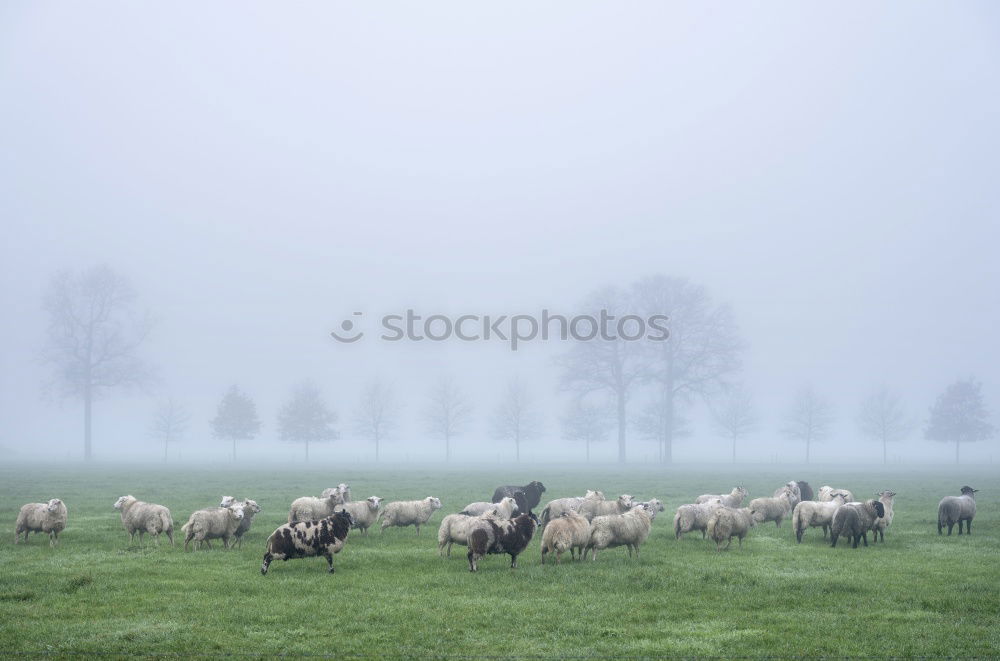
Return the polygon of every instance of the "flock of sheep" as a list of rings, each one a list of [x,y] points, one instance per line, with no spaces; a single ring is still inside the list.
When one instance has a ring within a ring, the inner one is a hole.
[[[641,502],[624,493],[611,501],[594,489],[581,496],[551,500],[535,515],[546,487],[538,481],[522,486],[497,487],[490,501],[479,501],[443,518],[438,529],[438,553],[450,556],[452,545],[466,546],[470,571],[477,572],[479,559],[488,554],[509,554],[512,568],[517,566],[517,558],[529,545],[537,528],[541,527],[541,562],[554,552],[557,564],[567,550],[573,559],[597,558],[598,551],[623,546],[638,558],[640,545],[648,538],[653,521],[665,506],[657,498]],[[740,485],[727,494],[705,494],[677,508],[673,522],[676,539],[696,530],[714,542],[718,551],[728,548],[735,537],[741,543],[753,526],[772,520],[778,527],[789,516],[798,543],[809,528],[821,528],[834,548],[841,537],[850,540],[855,549],[872,532],[875,541],[882,540],[893,519],[894,491],[883,490],[873,499],[856,502],[851,491],[823,485],[815,495],[806,481],[792,481],[776,490],[771,497],[755,498],[743,507],[748,491]],[[417,534],[442,505],[437,497],[383,503],[377,496],[353,502],[348,484],[340,484],[317,497],[305,496],[292,502],[287,521],[268,537],[261,572],[266,574],[272,561],[315,556],[325,557],[333,573],[333,555],[341,550],[352,528],[366,534],[378,522],[383,533],[386,528],[414,526]],[[185,551],[193,540],[200,547],[220,538],[225,549],[241,542],[261,508],[254,500],[224,496],[218,506],[195,511],[183,526]],[[156,540],[164,533],[173,545],[174,522],[168,508],[126,495],[113,504],[131,541],[148,533]],[[28,503],[20,509],[15,528],[15,544],[33,532],[48,534],[53,547],[67,523],[67,507],[58,497],[45,503]],[[946,527],[950,536],[955,523],[969,535],[976,509],[974,488],[962,486],[960,496],[945,496],[938,505],[938,534]]]

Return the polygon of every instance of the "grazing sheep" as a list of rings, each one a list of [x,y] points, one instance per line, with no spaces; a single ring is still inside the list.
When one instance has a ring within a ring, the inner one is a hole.
[[[846,497],[848,502],[855,502],[852,491],[845,489],[838,489],[825,485],[820,488],[818,494],[818,502],[828,502],[832,500],[832,494],[836,492],[843,493]]]
[[[441,503],[439,499],[431,495],[422,500],[416,501],[396,501],[388,503],[383,509],[380,515],[381,521],[380,533],[389,527],[403,527],[414,525],[418,535],[420,526],[428,521],[436,510],[441,508]]]
[[[495,512],[498,518],[509,519],[519,511],[516,501],[513,497],[504,497],[499,501],[492,503],[482,501],[471,503],[464,508],[460,513],[473,516],[479,516],[491,511]]]
[[[243,536],[250,530],[254,516],[262,511],[261,507],[253,499],[246,499],[242,501],[237,501],[233,496],[223,496],[220,503],[220,507],[230,507],[236,504],[243,506],[244,515],[234,535],[236,545],[241,549]]]
[[[171,545],[175,544],[173,538],[173,523],[170,511],[165,506],[139,501],[131,495],[119,497],[113,507],[120,512],[123,527],[130,535],[130,543],[134,541],[135,535],[138,531],[140,544],[143,540],[143,535],[147,532],[155,538],[158,546],[160,533],[166,533]]]
[[[520,501],[518,504],[521,512],[526,513],[530,512],[539,505],[541,494],[546,490],[543,484],[537,481],[533,481],[526,486],[512,486],[510,485],[498,487],[495,491],[491,500],[495,503],[500,501],[503,497],[511,497],[517,499],[516,495],[517,490],[523,492],[524,506]]]
[[[884,514],[877,519],[873,525],[873,543],[878,542],[880,537],[884,544],[884,531],[891,525],[894,515],[893,509],[895,492],[884,490],[876,494],[883,505],[884,509]]]
[[[529,545],[537,525],[537,518],[529,512],[520,515],[510,520],[502,521],[487,517],[478,520],[471,530],[469,536],[467,557],[469,562],[470,572],[477,572],[478,562],[484,555],[505,553],[511,555],[511,568],[517,568],[517,556]]]
[[[852,539],[852,548],[857,548],[859,541],[863,540],[866,547],[868,546],[867,533],[872,527],[876,519],[884,515],[884,505],[876,500],[872,499],[864,502],[854,502],[848,503],[838,508],[834,515],[831,526],[831,546],[835,548],[840,535]]]
[[[648,538],[654,514],[645,506],[637,505],[624,514],[616,514],[595,517],[591,523],[591,533],[590,538],[584,550],[584,560],[588,550],[592,552],[592,560],[596,561],[598,551],[603,549],[626,545],[630,559],[634,549],[636,560],[640,558],[639,547]]]
[[[805,530],[810,527],[822,527],[824,540],[832,522],[833,516],[837,509],[848,501],[846,495],[840,492],[834,492],[832,501],[826,502],[821,502],[809,500],[803,500],[794,507],[792,514],[792,526],[797,540],[800,544]]]
[[[288,518],[288,523],[311,520],[318,520],[326,518],[333,514],[337,506],[343,504],[341,493],[338,489],[328,489],[323,492],[324,496],[320,498],[309,496],[300,497],[293,501],[290,507]]]
[[[802,500],[800,490],[797,482],[791,481],[774,492],[772,497],[776,498],[781,497],[786,493],[788,493],[789,502],[792,508]]]
[[[373,525],[377,519],[380,511],[381,498],[377,496],[372,496],[362,501],[348,502],[337,506],[337,510],[348,511],[351,515],[354,522],[352,527],[362,531],[363,535],[367,535],[369,527]]]
[[[200,549],[204,543],[211,549],[210,539],[222,539],[226,550],[230,549],[230,539],[234,537],[237,529],[244,518],[244,507],[239,504],[233,503],[226,507],[208,508],[193,512],[186,523],[182,526],[182,530],[185,534],[184,548],[187,552],[189,542],[193,539],[197,541]]]
[[[679,540],[683,534],[697,530],[702,532],[704,540],[708,522],[715,509],[723,503],[720,497],[715,499],[698,504],[686,504],[678,507],[675,514],[674,521],[675,538]]]
[[[15,532],[15,544],[19,543],[19,538],[22,533],[27,544],[28,536],[31,532],[41,532],[49,534],[50,548],[58,545],[58,535],[66,526],[68,513],[65,504],[59,498],[54,498],[45,503],[30,503],[22,506],[16,519]]]
[[[790,487],[785,486],[777,492],[781,495],[774,497],[753,499],[748,506],[754,516],[757,523],[772,521],[776,522],[776,527],[780,527],[782,520],[792,512],[794,492]]]
[[[308,521],[285,524],[276,529],[268,538],[261,568],[262,575],[266,575],[270,564],[275,559],[286,561],[293,558],[320,556],[325,557],[329,566],[328,573],[334,573],[333,554],[337,553],[343,548],[345,541],[354,522],[350,513],[346,511],[338,511],[329,517],[316,521]]]
[[[578,512],[586,499],[605,500],[605,496],[602,492],[594,490],[587,490],[585,497],[572,497],[556,499],[549,501],[545,506],[539,516],[540,524],[544,529],[548,522],[557,518],[565,512]]]
[[[705,494],[700,496],[696,499],[694,504],[701,504],[715,500],[721,500],[723,506],[734,508],[740,507],[748,493],[747,489],[741,486],[738,486],[733,488],[729,494]]]
[[[966,534],[971,534],[971,522],[976,512],[975,493],[979,491],[964,485],[961,489],[961,496],[947,496],[940,501],[938,509],[938,532],[941,536],[943,526],[947,525],[949,537],[952,533],[953,527],[957,521],[959,527],[958,535],[962,535],[962,522],[966,521]]]
[[[576,512],[566,511],[557,518],[550,521],[549,525],[544,528],[541,543],[541,561],[544,565],[547,553],[555,551],[557,564],[561,563],[561,554],[569,549],[571,558],[575,559],[578,552],[582,558],[583,550],[589,542],[591,533],[591,527],[587,519]]]
[[[740,549],[743,539],[748,533],[750,528],[754,527],[756,522],[749,508],[739,508],[717,507],[709,519],[707,529],[709,537],[717,543],[717,551],[723,550],[722,542],[726,541],[725,549],[730,548],[732,537],[738,537]]]
[[[616,514],[622,514],[630,510],[634,506],[633,496],[626,494],[621,494],[616,501],[610,501],[594,499],[585,499],[577,511],[589,521],[592,521],[596,516],[600,516]]]
[[[337,486],[337,487],[325,489],[321,494],[320,498],[325,499],[332,495],[335,495],[339,501],[337,504],[343,504],[351,501],[351,494],[349,485],[342,483]]]

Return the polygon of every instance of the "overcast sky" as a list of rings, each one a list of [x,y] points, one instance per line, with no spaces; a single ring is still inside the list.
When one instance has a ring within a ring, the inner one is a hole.
[[[147,435],[156,399],[173,394],[193,413],[189,448],[216,448],[206,425],[226,387],[235,382],[257,399],[267,441],[275,437],[274,413],[292,384],[308,376],[318,381],[345,422],[362,386],[377,375],[394,382],[407,407],[397,451],[413,458],[438,452],[436,443],[421,444],[420,412],[430,383],[447,371],[466,387],[477,408],[469,439],[488,437],[487,419],[509,377],[526,377],[548,419],[546,437],[558,437],[564,398],[555,390],[557,345],[531,345],[516,354],[499,345],[334,343],[327,333],[356,309],[372,316],[413,306],[427,313],[522,313],[573,308],[592,289],[657,273],[687,276],[733,307],[747,345],[744,376],[759,405],[763,425],[753,441],[763,454],[792,462],[800,452],[776,432],[795,389],[809,382],[832,399],[839,419],[834,439],[813,450],[818,460],[865,456],[853,422],[860,399],[880,383],[896,389],[921,420],[938,392],[957,377],[978,376],[993,412],[1000,410],[1000,261],[996,257],[1000,228],[1000,5],[994,2],[718,3],[714,2],[386,3],[63,3],[4,1],[0,13],[0,447],[23,454],[41,448],[67,459],[81,456],[81,406],[41,398],[46,372],[37,362],[46,322],[39,301],[53,272],[105,263],[128,277],[158,323],[143,353],[163,377],[153,394],[112,394],[94,410],[97,457],[159,451]],[[678,442],[678,460],[726,458],[726,447],[703,420],[694,425],[699,443]],[[471,443],[463,457],[507,458],[512,453]],[[1000,460],[995,442],[968,449],[968,459]],[[914,443],[924,460],[952,457],[946,446]],[[634,457],[652,454],[652,445],[636,439]]]

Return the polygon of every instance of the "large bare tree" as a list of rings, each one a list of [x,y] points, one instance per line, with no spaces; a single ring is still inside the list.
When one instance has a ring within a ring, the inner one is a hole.
[[[743,345],[730,308],[726,305],[713,303],[707,289],[684,278],[657,275],[642,279],[632,287],[636,310],[645,318],[655,314],[668,316],[669,338],[665,341],[648,341],[643,344],[645,351],[644,359],[649,366],[648,380],[660,393],[656,400],[662,407],[661,455],[665,463],[671,463],[679,410],[696,396],[708,401],[721,392],[741,367],[740,355]]]
[[[871,394],[862,402],[857,421],[860,432],[865,436],[881,443],[883,452],[883,464],[887,464],[887,447],[888,443],[902,440],[914,429],[914,424],[904,409],[898,396],[886,387],[882,387]]]
[[[520,445],[522,441],[531,439],[536,437],[540,430],[541,423],[540,418],[532,403],[526,387],[516,377],[508,385],[494,414],[492,422],[494,436],[498,439],[514,441],[515,447],[516,462],[520,460]]]
[[[995,428],[988,420],[989,416],[985,406],[980,383],[973,378],[953,382],[936,400],[930,411],[930,416],[924,433],[926,439],[955,443],[955,464],[959,463],[961,443],[985,440],[994,436]]]
[[[584,441],[586,452],[586,461],[590,463],[591,444],[607,440],[608,435],[615,424],[613,415],[609,407],[588,402],[580,398],[574,398],[566,414],[562,420],[563,435],[566,439]]]
[[[168,398],[157,408],[152,427],[153,438],[163,443],[164,461],[168,460],[169,445],[181,439],[189,427],[190,417],[184,408],[172,398]]]
[[[579,399],[595,393],[609,396],[614,403],[618,435],[618,462],[625,462],[627,455],[627,409],[629,398],[646,375],[646,363],[643,359],[641,343],[620,338],[610,323],[602,332],[600,321],[606,317],[618,319],[632,313],[632,300],[628,293],[618,287],[606,287],[589,295],[581,308],[582,316],[589,316],[594,322],[595,336],[589,339],[576,339],[568,352],[556,359],[561,369],[561,387],[574,393]],[[578,330],[578,337],[590,336],[589,323],[582,323]]]
[[[338,416],[325,402],[317,385],[307,379],[294,387],[289,398],[279,411],[277,419],[279,436],[283,441],[304,443],[305,461],[309,461],[309,449],[310,443],[329,441],[336,439],[338,435],[334,427]]]
[[[354,430],[362,437],[373,441],[375,446],[375,461],[380,460],[380,448],[381,442],[390,436],[394,431],[398,422],[400,407],[391,386],[377,379],[368,385],[363,392],[358,406],[354,414]]]
[[[665,459],[664,454],[667,444],[667,433],[669,429],[669,440],[675,440],[690,437],[692,433],[691,422],[686,414],[671,407],[663,401],[665,394],[661,389],[656,389],[652,398],[644,403],[632,421],[633,425],[639,433],[642,438],[656,442],[658,450],[658,462],[663,463]],[[666,417],[670,415],[669,426]]]
[[[84,458],[89,461],[93,458],[92,437],[92,416],[93,402],[111,389],[140,387],[152,380],[151,368],[139,357],[139,348],[147,337],[152,325],[149,315],[137,310],[135,293],[126,279],[103,264],[78,273],[63,271],[53,277],[43,298],[43,307],[48,315],[48,327],[41,359],[53,369],[55,392],[64,397],[80,398],[84,407]]]
[[[214,436],[219,439],[232,441],[232,460],[236,462],[237,452],[237,441],[253,439],[259,432],[261,426],[254,401],[233,384],[224,396],[218,407],[216,416],[210,421]]]
[[[812,442],[823,441],[827,436],[833,421],[832,409],[828,401],[809,386],[805,386],[798,391],[787,414],[783,431],[788,438],[805,442],[806,449],[805,460],[807,464],[810,459],[810,450]]]
[[[450,377],[443,377],[431,390],[425,412],[425,421],[428,432],[445,441],[446,461],[450,461],[451,453],[451,439],[461,433],[471,418],[472,412],[472,407],[465,395]]]
[[[743,386],[733,386],[724,393],[711,408],[712,419],[716,428],[732,441],[732,463],[736,463],[736,454],[737,442],[751,433],[757,428],[758,421],[754,406],[752,396]]]

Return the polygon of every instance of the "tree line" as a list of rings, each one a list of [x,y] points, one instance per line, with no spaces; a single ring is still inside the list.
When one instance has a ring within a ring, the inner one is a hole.
[[[627,287],[609,286],[594,292],[583,301],[579,311],[599,319],[602,310],[615,317],[667,315],[670,334],[666,341],[606,339],[573,342],[556,360],[560,389],[570,394],[570,403],[560,421],[563,438],[583,441],[588,462],[592,445],[616,432],[618,461],[626,461],[629,430],[657,443],[660,462],[672,462],[674,441],[690,435],[690,411],[699,402],[707,406],[715,431],[732,441],[732,461],[737,461],[737,444],[760,428],[751,393],[740,380],[744,346],[730,307],[713,301],[706,288],[687,279],[659,275],[642,279]],[[155,381],[155,372],[138,352],[153,327],[150,315],[139,310],[136,295],[125,278],[104,265],[78,273],[62,272],[53,277],[42,301],[49,323],[42,356],[51,369],[51,387],[62,396],[80,399],[84,410],[84,458],[93,457],[91,426],[94,400],[113,390],[141,387]],[[957,463],[961,445],[994,436],[979,381],[969,377],[948,385],[931,407],[922,433],[926,439],[954,443]],[[314,382],[304,381],[294,387],[276,415],[278,436],[285,441],[303,443],[307,459],[310,445],[339,439],[338,417]],[[422,411],[425,432],[443,441],[446,460],[451,458],[453,440],[465,433],[473,416],[473,406],[455,380],[443,376],[426,395]],[[527,386],[516,378],[508,384],[489,418],[494,438],[512,442],[519,461],[522,443],[538,439],[544,418]],[[882,386],[862,401],[855,419],[860,434],[881,443],[884,463],[888,460],[888,445],[912,435],[919,425],[894,392]],[[391,385],[377,379],[363,389],[348,421],[355,435],[373,442],[376,460],[380,459],[382,443],[397,431],[402,406]],[[826,439],[835,420],[829,400],[808,385],[795,393],[780,430],[787,438],[802,442],[808,463],[812,444]],[[238,442],[256,438],[262,426],[253,399],[234,385],[224,394],[209,425],[214,436],[230,443],[235,461]],[[190,417],[179,403],[168,399],[156,411],[151,434],[164,445],[164,453],[190,429]]]

